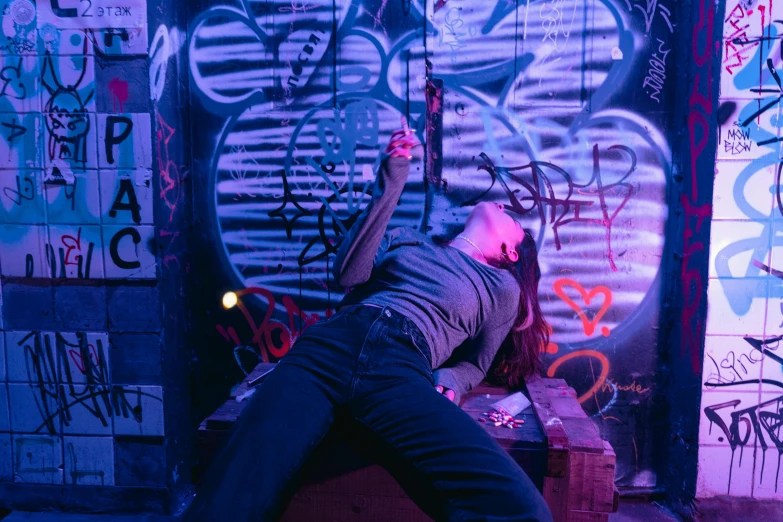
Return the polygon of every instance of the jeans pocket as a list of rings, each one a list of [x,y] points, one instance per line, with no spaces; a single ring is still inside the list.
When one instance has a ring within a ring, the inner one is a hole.
[[[427,366],[427,369],[431,371],[432,369],[431,361],[430,356],[424,350],[430,351],[429,350],[425,343],[420,342],[422,341],[417,341],[417,336],[414,332],[408,331],[407,335],[410,340],[411,344],[424,360]],[[424,348],[421,348],[423,344]]]

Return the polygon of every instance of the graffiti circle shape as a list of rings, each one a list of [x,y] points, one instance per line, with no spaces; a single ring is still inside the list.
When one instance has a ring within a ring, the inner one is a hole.
[[[15,0],[10,7],[11,18],[16,24],[24,26],[32,23],[35,19],[36,10],[34,5],[28,0]]]
[[[59,36],[57,28],[51,23],[47,23],[39,27],[38,31],[39,35],[44,42],[49,43],[53,42],[57,40]]]

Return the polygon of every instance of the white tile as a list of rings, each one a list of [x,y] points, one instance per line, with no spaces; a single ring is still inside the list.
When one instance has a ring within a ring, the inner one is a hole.
[[[56,56],[50,55],[44,59],[41,76],[42,90],[43,113],[56,113],[58,108],[66,108],[71,112],[85,111],[94,113],[96,109],[95,92],[95,60],[94,56],[60,55]]]
[[[48,233],[45,226],[12,225],[0,225],[0,235],[3,239],[3,246],[0,250],[0,274],[7,276],[25,277],[48,278],[50,274],[46,256],[46,248]]]
[[[164,435],[163,396],[163,389],[158,386],[126,386],[114,386],[113,399],[115,408],[114,431],[115,435],[131,435],[160,436]]]
[[[759,387],[758,382],[751,384],[735,384],[741,382],[760,378],[762,367],[763,354],[754,348],[740,336],[719,336],[707,335],[705,339],[705,354],[703,368],[703,390],[724,390],[729,388],[733,391],[758,391]]]
[[[775,106],[749,121],[748,120],[759,108],[757,102],[737,101],[738,107],[745,107],[737,113],[737,119],[731,118],[718,128],[717,159],[722,160],[754,160],[778,151],[779,146],[777,141],[778,131],[777,125],[778,107]]]
[[[768,298],[767,305],[767,312],[766,337],[771,338],[783,334],[783,299],[775,295],[773,290]]]
[[[759,93],[758,89],[776,89],[777,85],[766,64],[766,58],[778,55],[781,43],[779,39],[771,40],[770,50],[764,49],[763,53],[758,52],[760,46],[758,42],[754,42],[744,45],[731,40],[723,40],[721,44],[720,99],[754,100],[763,99],[769,97],[771,93]],[[755,110],[760,110],[757,104]],[[767,104],[762,103],[762,107]]]
[[[70,170],[74,172],[84,171],[86,169],[97,170],[98,166],[97,151],[97,127],[95,115],[91,113],[87,113],[75,120],[71,118],[72,126],[68,127],[68,121],[58,113],[43,113],[45,131],[44,136],[44,165],[49,174],[54,166],[63,171],[63,175]]]
[[[708,305],[706,334],[721,335],[759,336],[764,334],[767,290],[767,279],[759,278],[749,278],[745,279],[710,279],[707,292]]]
[[[60,396],[60,408],[62,415],[62,430],[63,434],[82,435],[103,435],[110,436],[112,432],[112,411],[110,386],[95,386],[67,385],[60,388],[62,392]]]
[[[753,40],[761,37],[776,36],[778,32],[777,27],[773,20],[783,17],[783,6],[777,3],[771,3],[749,0],[725,0],[725,13],[723,25],[723,38],[730,38],[744,40]],[[759,10],[760,5],[764,10]]]
[[[725,219],[734,220],[768,220],[770,213],[774,208],[774,197],[772,193],[772,188],[774,184],[776,167],[772,166],[757,168],[752,162],[742,161],[717,161],[713,197],[713,221]]]
[[[2,95],[0,99],[0,112],[7,113],[41,112],[41,100],[39,91],[40,61],[37,56],[11,56],[4,53],[0,58],[0,70],[2,70]]]
[[[106,114],[100,113],[98,117],[98,122],[99,165],[101,169],[152,169],[151,133],[150,115],[144,113],[122,114]]]
[[[15,224],[46,224],[41,177],[41,171],[27,170],[18,171],[6,170],[0,170],[0,223]]]
[[[41,113],[15,113],[13,114],[0,114],[0,169],[18,170],[23,169],[43,169],[43,154],[41,143],[43,128],[42,123],[43,119]]]
[[[757,454],[755,474],[754,498],[774,499],[783,500],[783,483],[780,476],[780,451],[783,451],[783,440],[780,428],[783,418],[783,390],[770,393],[762,393],[758,409],[756,413],[764,443],[760,439],[757,443]],[[767,446],[764,452],[764,444]]]
[[[59,278],[100,279],[104,278],[103,249],[101,227],[86,225],[49,225],[49,240],[55,255],[56,269],[53,276]]]
[[[8,383],[9,406],[11,431],[17,433],[54,434],[59,434],[61,430],[60,424],[59,405],[56,399],[58,391],[55,385],[32,383],[21,384],[17,383]]]
[[[58,371],[57,366],[59,362],[56,353],[56,337],[53,332],[9,331],[5,332],[7,377],[9,382],[23,382],[55,384]]]
[[[132,279],[156,279],[156,261],[155,254],[151,251],[155,238],[153,226],[103,226],[104,256],[107,278]]]
[[[724,445],[729,446],[733,444],[741,445],[744,440],[746,445],[753,442],[753,428],[741,421],[737,425],[737,435],[733,433],[732,426],[735,422],[732,415],[749,408],[754,408],[758,403],[759,391],[759,384],[756,383],[755,391],[740,391],[730,387],[721,389],[717,391],[703,391],[701,401],[701,411],[699,427],[699,445]]]
[[[110,486],[114,485],[114,446],[112,437],[73,437],[65,436],[64,441],[64,484]]]
[[[769,261],[771,230],[771,223],[768,219],[766,222],[746,221],[717,221],[712,223],[710,243],[710,254],[709,277],[734,278],[760,277],[766,274],[751,262],[755,260],[766,265]]]
[[[74,172],[74,183],[69,185],[57,184],[46,184],[44,192],[47,204],[47,214],[48,224],[96,224],[100,223],[99,184],[97,171]]]
[[[702,498],[730,494],[734,496],[750,496],[753,488],[754,456],[755,449],[751,440],[745,448],[737,448],[734,452],[729,446],[703,446],[699,448],[699,463],[697,483],[697,497]]]
[[[152,183],[152,172],[148,170],[138,169],[131,171],[101,171],[101,217],[104,224],[126,224],[130,225],[153,224],[154,189]]]
[[[79,333],[81,334],[61,332],[57,334],[61,337],[63,344],[63,349],[66,353],[61,356],[58,372],[59,382],[71,384],[87,384],[108,385],[110,381],[109,350],[108,334],[95,332]]]
[[[54,436],[27,435],[13,434],[12,441],[14,482],[46,484],[63,484],[62,458],[62,441],[60,437]]]
[[[772,228],[771,255],[768,265],[774,269],[777,269],[778,278],[783,281],[781,274],[783,271],[783,217],[778,210],[777,209],[777,205],[773,213],[774,217]],[[781,293],[781,297],[783,298],[783,293]]]
[[[777,393],[783,396],[783,343],[777,337],[757,338],[752,341],[762,343],[760,347],[764,350],[764,358],[762,367],[761,378],[765,380],[761,386],[762,393]]]
[[[87,36],[85,30],[78,30],[58,29],[57,46],[49,49],[50,54],[57,55],[94,55],[93,37],[96,41],[99,37],[96,31],[91,31],[93,34],[92,38]]]

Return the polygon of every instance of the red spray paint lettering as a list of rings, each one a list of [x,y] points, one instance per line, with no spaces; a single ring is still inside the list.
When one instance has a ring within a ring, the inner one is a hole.
[[[705,220],[711,216],[712,208],[710,203],[699,204],[698,169],[698,161],[705,149],[711,132],[707,118],[713,111],[710,93],[712,89],[712,56],[711,47],[713,26],[715,12],[713,3],[700,0],[700,18],[694,28],[692,40],[694,61],[697,68],[689,101],[688,125],[691,158],[690,169],[690,197],[685,193],[680,196],[685,215],[681,277],[683,288],[683,309],[681,317],[682,331],[681,357],[685,358],[689,353],[694,373],[701,373],[700,345],[703,319],[699,317],[701,301],[706,292],[706,286],[700,270],[689,266],[694,254],[706,250],[703,242],[695,238]],[[706,36],[703,50],[699,48],[700,36]]]

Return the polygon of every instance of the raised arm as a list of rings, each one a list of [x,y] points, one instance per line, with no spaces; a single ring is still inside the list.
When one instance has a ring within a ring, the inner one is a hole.
[[[410,130],[404,129],[393,134],[389,144],[383,154],[380,168],[377,174],[371,200],[344,238],[339,248],[333,268],[333,277],[342,287],[352,287],[365,282],[370,278],[374,261],[392,215],[404,188],[409,172],[409,162],[411,158],[411,149],[419,143]]]

